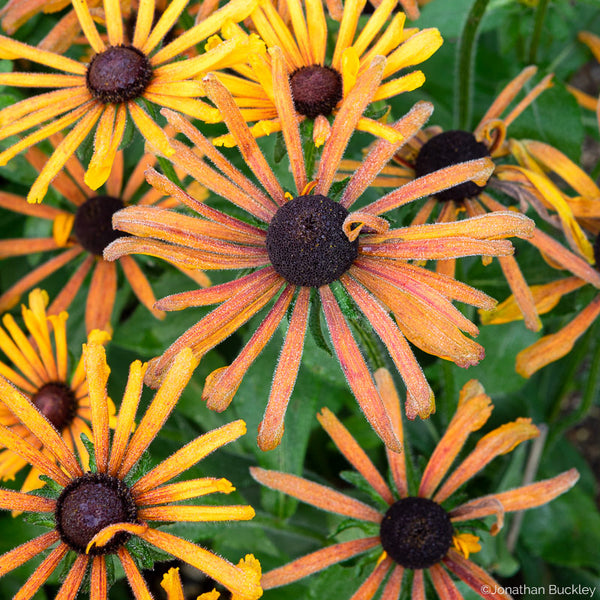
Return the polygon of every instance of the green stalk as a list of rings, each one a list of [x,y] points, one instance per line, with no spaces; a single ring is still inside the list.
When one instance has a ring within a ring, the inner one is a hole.
[[[557,440],[561,438],[564,432],[584,419],[587,415],[594,404],[594,400],[598,395],[600,391],[600,343],[597,343],[592,358],[583,396],[579,405],[576,409],[564,418],[562,418],[557,426],[555,426],[549,437],[549,444],[553,443]],[[599,328],[595,327],[592,331],[597,332]]]
[[[454,121],[458,129],[467,130],[471,121],[472,99],[472,86],[474,51],[479,27],[488,6],[489,0],[474,0],[473,4],[466,20],[457,48],[457,72],[455,90],[456,99]]]
[[[538,4],[536,10],[534,28],[532,33],[529,51],[529,63],[532,64],[536,63],[538,50],[548,5],[550,1],[546,0],[538,0]]]

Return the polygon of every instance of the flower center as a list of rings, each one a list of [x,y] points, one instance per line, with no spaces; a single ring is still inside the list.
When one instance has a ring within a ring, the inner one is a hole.
[[[389,556],[403,567],[411,569],[423,569],[428,568],[439,562],[447,553],[452,543],[453,528],[449,516],[441,506],[430,499],[415,497],[402,498],[389,507],[380,526],[380,535],[382,546]]]
[[[600,235],[598,235],[595,240],[593,248],[594,257],[595,261],[595,265],[594,265],[597,270],[600,270]]]
[[[280,207],[269,225],[266,240],[267,251],[274,269],[291,284],[309,287],[320,287],[336,280],[347,271],[358,254],[358,239],[350,243],[341,226],[349,213],[343,206],[323,195],[306,195],[297,197]]]
[[[96,534],[109,525],[123,522],[136,523],[137,510],[129,489],[120,479],[99,473],[87,473],[73,480],[64,489],[57,501],[55,516],[56,526],[63,542],[80,554],[84,554],[89,543]],[[93,547],[89,554],[96,555],[113,553],[130,538],[130,533],[120,532],[115,535],[109,543],[101,547]]]
[[[290,82],[295,109],[299,113],[309,118],[313,119],[320,115],[329,116],[342,98],[342,77],[338,71],[328,66],[313,65],[299,68],[290,75]]]
[[[478,142],[472,133],[459,130],[455,130],[438,134],[426,142],[421,149],[416,160],[415,171],[418,178],[443,168],[464,162],[490,156],[487,146],[483,142]],[[446,201],[453,200],[458,201],[476,196],[484,190],[486,186],[480,186],[470,180],[438,193],[435,197],[440,201]]]
[[[120,103],[135,99],[141,95],[150,81],[152,74],[152,68],[145,54],[133,46],[111,46],[93,57],[87,69],[86,82],[88,89],[94,97],[104,103]]]
[[[125,206],[119,198],[108,196],[95,196],[87,200],[77,209],[73,229],[80,244],[91,253],[101,257],[105,247],[115,240],[127,234],[114,230],[112,226],[112,215]]]
[[[76,403],[75,395],[69,386],[61,382],[49,382],[40,387],[36,393],[32,396],[32,402],[36,407],[60,433],[64,427],[70,424],[75,415]]]

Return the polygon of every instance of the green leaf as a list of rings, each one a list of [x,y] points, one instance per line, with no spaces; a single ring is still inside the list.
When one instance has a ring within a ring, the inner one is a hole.
[[[275,134],[275,142],[273,152],[273,159],[275,164],[279,164],[287,154],[287,149],[283,135],[284,134],[280,131]]]
[[[93,442],[89,439],[85,433],[82,433],[80,438],[83,444],[89,455],[89,463],[91,472],[97,472],[97,466],[96,459],[95,450]]]
[[[381,507],[386,511],[389,505],[386,502],[373,488],[359,472],[346,470],[339,473],[340,478],[353,485],[361,491],[365,493]]]
[[[311,298],[309,318],[309,325],[308,329],[316,345],[330,355],[328,356],[333,356],[333,353],[323,333],[321,321],[321,305],[320,298],[316,289],[311,289]]]
[[[329,198],[335,201],[339,201],[339,200],[347,185],[351,178],[352,177],[348,176],[343,179],[339,181],[335,181],[332,185],[328,193]]]

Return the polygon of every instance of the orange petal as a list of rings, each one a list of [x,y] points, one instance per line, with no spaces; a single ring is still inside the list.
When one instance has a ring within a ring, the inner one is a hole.
[[[361,74],[348,96],[344,99],[334,121],[330,135],[324,145],[316,178],[318,182],[314,193],[327,195],[333,181],[340,162],[349,140],[362,113],[371,100],[380,82],[385,64],[385,59],[381,56],[375,58],[368,68]],[[338,36],[337,48],[341,42]]]
[[[126,387],[121,404],[113,437],[108,471],[108,475],[115,476],[122,461],[126,450],[130,434],[134,426],[134,420],[141,395],[143,387],[143,380],[147,367],[147,363],[142,364],[140,360],[135,360],[130,366]]]
[[[316,416],[322,426],[326,431],[340,451],[350,463],[366,480],[377,493],[390,505],[394,503],[394,498],[387,484],[375,466],[355,439],[350,433],[328,408],[322,408],[321,413]]]
[[[360,406],[368,421],[385,444],[393,450],[401,452],[402,448],[395,436],[385,409],[368,368],[343,315],[331,290],[328,286],[322,286],[319,290],[327,324],[336,353],[348,382]]]
[[[162,506],[139,508],[138,513],[139,518],[144,520],[161,521],[192,522],[204,522],[234,520],[250,520],[255,516],[255,512],[252,507],[248,506],[187,506]]]
[[[344,207],[348,208],[357,200],[390,160],[401,146],[414,136],[432,114],[433,106],[430,102],[420,102],[416,103],[406,115],[391,126],[402,135],[402,140],[393,144],[383,140],[378,140],[373,146],[358,168],[354,172],[341,197],[340,202]]]
[[[561,358],[570,352],[578,339],[583,335],[600,314],[600,295],[597,295],[591,303],[585,308],[569,323],[555,334],[545,336],[518,354],[516,358],[516,372],[527,378],[543,367]]]
[[[190,442],[161,463],[138,480],[132,487],[132,493],[137,500],[139,495],[152,490],[172,479],[204,458],[215,450],[237,439],[246,433],[246,423],[242,420],[237,420],[210,431]]]
[[[459,553],[450,548],[447,555],[442,561],[446,567],[460,579],[470,586],[474,591],[487,600],[512,600],[512,598],[497,581],[492,578],[488,573],[474,563],[466,559]]]
[[[511,452],[519,443],[539,436],[539,429],[531,423],[531,419],[518,418],[515,422],[505,424],[489,433],[479,440],[475,448],[463,462],[456,468],[433,498],[436,503],[441,504],[461,486],[497,456]]]
[[[67,545],[61,542],[58,547],[53,550],[41,563],[25,583],[14,596],[12,600],[28,600],[34,596],[39,588],[44,584],[49,577],[54,571],[67,553],[69,549]]]
[[[272,470],[267,470],[257,467],[250,467],[251,476],[257,481],[273,490],[280,491],[323,510],[361,520],[377,523],[381,522],[383,515],[378,511],[366,504],[330,488],[307,480],[297,476]]]
[[[118,472],[119,477],[125,477],[132,467],[137,461],[168,418],[190,378],[199,361],[195,358],[191,350],[186,348],[176,355],[161,385],[131,438]]]
[[[356,591],[351,598],[351,600],[371,600],[376,594],[380,586],[390,569],[395,564],[392,558],[388,557],[379,562],[374,570],[364,582],[360,586]]]
[[[284,204],[284,193],[282,188],[257,144],[230,93],[218,80],[214,75],[207,75],[203,80],[210,98],[217,106],[221,112],[230,132],[236,140],[237,145],[245,160],[275,202],[279,205]]]
[[[53,530],[29,541],[0,556],[0,572],[3,576],[26,562],[42,553],[53,544],[60,539],[58,532]]]
[[[434,564],[428,569],[435,589],[439,598],[443,598],[445,600],[462,600],[463,597],[450,577],[444,569],[438,564]]]
[[[377,387],[390,418],[394,432],[404,449],[404,441],[402,419],[399,397],[391,375],[386,368],[381,368],[376,371],[374,375]],[[401,453],[392,451],[386,447],[386,454],[390,468],[398,494],[402,497],[408,496],[408,484],[406,474],[406,456],[404,452]]]
[[[387,348],[389,353],[405,383],[408,395],[405,407],[406,412],[409,419],[414,419],[417,414],[423,418],[427,418],[435,409],[434,396],[421,368],[401,331],[381,305],[359,284],[351,278],[345,275],[341,279],[343,284],[366,317]]]
[[[235,597],[241,600],[258,600],[262,594],[262,590],[254,572],[251,573],[187,541],[162,531],[154,530],[149,528],[139,534],[142,539],[168,553],[199,569],[229,589]]]
[[[135,596],[136,600],[153,600],[153,596],[148,589],[146,583],[135,562],[125,547],[121,545],[117,552],[120,561],[129,583]]]
[[[92,426],[94,447],[99,473],[106,473],[108,468],[109,448],[109,423],[107,391],[107,383],[110,370],[106,361],[106,353],[104,347],[99,344],[84,344],[83,350],[92,416]]]
[[[430,498],[433,494],[439,483],[464,445],[470,433],[477,430],[483,426],[489,417],[493,407],[490,399],[477,384],[478,382],[470,381],[461,392],[461,402],[446,431],[432,454],[422,477],[418,495],[422,497]]]
[[[265,451],[274,449],[280,443],[284,430],[284,418],[288,403],[294,387],[302,355],[308,320],[308,315],[311,290],[306,287],[300,287],[284,343],[278,361],[266,409],[262,420],[259,425],[257,441],[260,448]]]
[[[193,480],[188,480],[172,484],[154,488],[136,495],[135,501],[138,506],[145,506],[155,504],[166,504],[183,500],[194,498],[213,493],[223,493],[228,494],[236,490],[228,480],[207,477]]]
[[[434,195],[441,191],[470,180],[481,185],[485,184],[494,170],[495,165],[488,157],[457,164],[434,172],[416,179],[393,191],[363,208],[363,211],[378,215],[426,196]]]
[[[221,412],[227,408],[240,385],[244,375],[272,337],[285,315],[295,292],[296,286],[288,285],[283,291],[254,333],[251,338],[230,366],[221,373],[219,377],[212,379],[210,383],[206,381],[202,396],[207,403],[209,409]]]

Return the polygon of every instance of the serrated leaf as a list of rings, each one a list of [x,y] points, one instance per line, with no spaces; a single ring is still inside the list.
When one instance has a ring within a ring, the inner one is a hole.
[[[26,522],[31,524],[49,528],[49,529],[53,529],[57,526],[54,518],[47,513],[24,513],[23,518]]]
[[[369,522],[348,518],[340,522],[334,531],[332,531],[329,537],[334,538],[344,531],[351,529],[359,529],[365,533],[367,537],[373,537],[379,535],[380,529],[379,525]]]
[[[351,321],[361,321],[361,316],[356,307],[353,301],[346,290],[339,281],[335,281],[330,284],[330,288],[333,293],[344,316]]]
[[[355,471],[346,470],[340,472],[339,476],[344,480],[351,484],[361,491],[365,493],[374,501],[382,507],[387,510],[388,505],[385,501],[373,488],[365,479],[361,474]]]
[[[339,181],[335,181],[332,185],[328,193],[328,196],[331,200],[338,201],[346,187],[351,177],[349,175],[343,179]]]
[[[124,480],[127,485],[132,485],[150,470],[152,466],[152,462],[150,454],[146,452],[140,458],[133,466],[127,474]]]
[[[333,353],[323,334],[321,320],[321,304],[320,299],[316,290],[312,288],[311,293],[311,297],[309,319],[309,331],[316,345],[333,357]]]
[[[280,131],[275,134],[275,141],[273,153],[273,159],[275,164],[279,164],[287,154],[287,150],[282,132]]]
[[[93,442],[89,439],[85,433],[82,433],[80,438],[84,446],[88,453],[89,457],[89,465],[90,471],[94,473],[97,472],[97,465],[96,461],[95,450]]]

